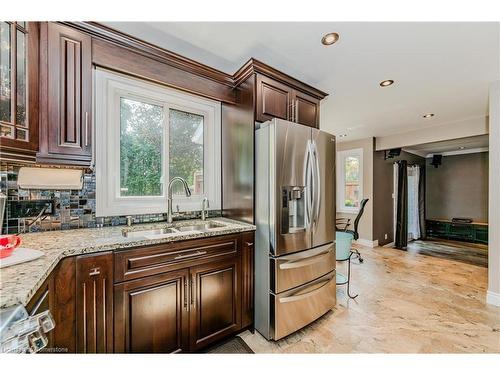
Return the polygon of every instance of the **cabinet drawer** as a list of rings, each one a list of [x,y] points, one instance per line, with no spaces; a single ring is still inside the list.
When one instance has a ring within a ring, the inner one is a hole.
[[[234,255],[238,253],[238,244],[239,236],[225,236],[221,237],[171,243],[115,252],[115,282],[119,282],[156,274],[202,263],[207,260],[228,255]]]
[[[275,295],[270,293],[271,303],[271,311],[275,311],[274,316],[271,321],[273,330],[273,339],[278,340],[303,327],[321,316],[334,307],[336,302],[336,285],[335,270],[323,277],[300,287]]]
[[[271,258],[271,268],[275,276],[272,280],[271,285],[271,291],[274,293],[280,293],[296,287],[318,278],[335,270],[336,263],[335,252],[335,244],[329,244],[306,251],[277,258]]]

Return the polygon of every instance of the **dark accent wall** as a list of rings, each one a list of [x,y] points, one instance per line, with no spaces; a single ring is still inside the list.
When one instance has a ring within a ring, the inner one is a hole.
[[[415,162],[424,166],[425,159],[416,155],[402,151],[400,157],[391,159],[384,160],[384,151],[375,151],[373,159],[373,239],[378,241],[380,246],[390,243],[394,241],[393,226],[393,163],[399,160],[405,160],[410,164]],[[384,238],[387,233],[387,239]]]
[[[454,217],[469,217],[478,222],[488,222],[488,152],[448,156],[443,156],[442,163],[437,169],[429,165],[429,159],[426,164],[426,172],[427,176],[426,185],[427,218],[450,219]]]

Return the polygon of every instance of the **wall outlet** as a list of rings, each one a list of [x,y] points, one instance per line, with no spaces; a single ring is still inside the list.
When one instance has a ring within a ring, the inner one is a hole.
[[[384,235],[384,239],[387,240],[388,238],[388,234],[387,233]]]

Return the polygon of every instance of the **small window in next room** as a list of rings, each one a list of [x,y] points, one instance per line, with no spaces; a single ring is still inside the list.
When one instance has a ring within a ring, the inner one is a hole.
[[[351,150],[339,151],[337,154],[337,212],[353,213],[357,213],[359,211],[360,203],[363,198],[363,149],[353,149]]]
[[[193,194],[186,198],[182,184],[173,184],[173,206],[181,211],[201,210],[203,197],[209,198],[211,209],[220,209],[221,201],[220,164],[220,134],[221,110],[220,103],[143,81],[102,70],[95,70],[96,139],[96,214],[103,216],[166,213],[168,183],[174,177],[184,178]]]

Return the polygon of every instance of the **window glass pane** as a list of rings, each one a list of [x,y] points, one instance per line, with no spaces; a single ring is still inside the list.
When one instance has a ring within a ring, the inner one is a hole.
[[[347,156],[345,160],[345,207],[359,207],[360,197],[359,198],[360,178],[360,162],[359,158],[351,156]]]
[[[30,140],[28,138],[28,130],[26,129],[21,128],[17,128],[16,131],[16,139],[26,141]]]
[[[11,71],[10,54],[11,50],[10,33],[10,25],[5,22],[0,22],[0,121],[11,122]]]
[[[199,195],[203,194],[203,136],[204,116],[172,109],[169,112],[169,127],[170,131],[169,136],[169,179],[178,176],[184,178],[187,182],[193,195]],[[181,184],[175,184],[173,187],[174,194],[185,194]]]
[[[162,185],[161,181],[162,171],[163,112],[163,107],[130,99],[120,98],[120,127],[121,131],[120,144],[120,196],[162,196]]]
[[[16,81],[17,102],[16,115],[16,124],[21,125],[26,125],[26,99],[27,95],[26,76],[26,34],[18,30],[17,31],[17,36],[16,76],[17,74]]]
[[[11,125],[0,124],[0,136],[4,137],[13,138],[14,138],[14,127]]]
[[[26,22],[24,21],[19,22],[18,20],[17,24],[23,28],[26,28]]]

